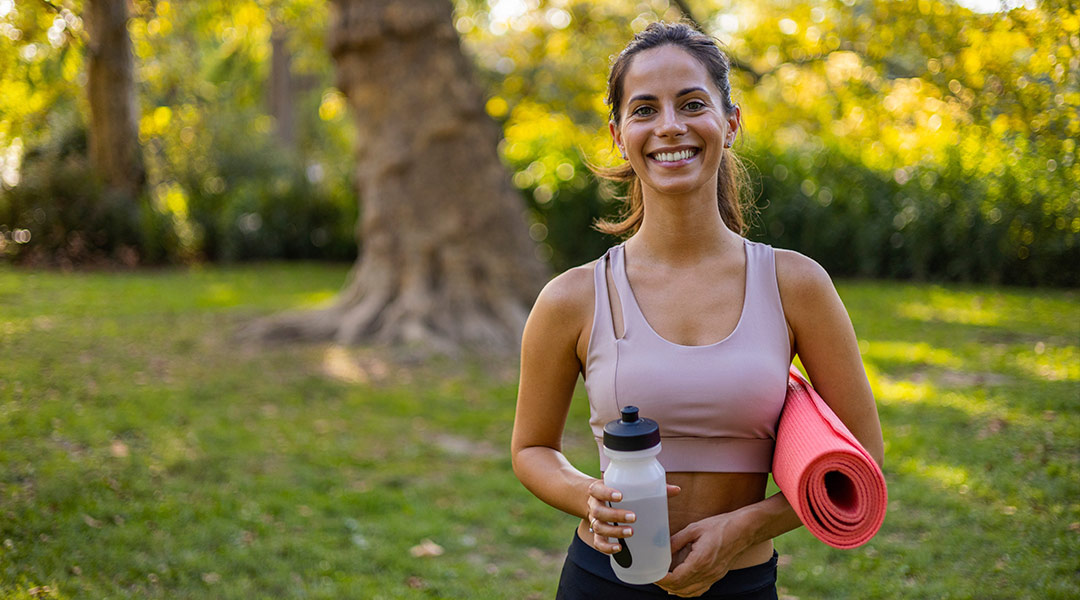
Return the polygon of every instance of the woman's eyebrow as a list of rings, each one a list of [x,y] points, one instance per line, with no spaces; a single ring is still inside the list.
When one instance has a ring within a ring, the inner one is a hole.
[[[638,101],[657,101],[658,99],[655,95],[647,94],[640,94],[632,97],[628,102],[631,103]],[[680,97],[695,92],[700,92],[707,93],[707,90],[701,87],[690,87],[677,92],[676,97]]]
[[[707,93],[707,90],[701,87],[692,87],[681,90],[677,95],[679,97],[695,92],[702,92]]]

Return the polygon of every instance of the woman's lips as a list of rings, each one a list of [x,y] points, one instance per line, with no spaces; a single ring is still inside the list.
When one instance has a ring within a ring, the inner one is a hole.
[[[699,152],[698,148],[686,148],[675,150],[661,150],[647,154],[651,160],[662,166],[669,167],[681,166],[692,162]]]

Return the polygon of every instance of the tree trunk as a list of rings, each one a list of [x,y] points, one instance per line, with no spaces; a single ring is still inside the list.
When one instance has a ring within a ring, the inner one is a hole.
[[[89,134],[89,151],[91,162],[110,188],[121,192],[131,198],[138,196],[145,186],[146,175],[138,137],[138,115],[134,74],[135,68],[131,44],[127,29],[128,13],[126,0],[89,0],[86,5],[84,21],[89,35],[87,89],[91,115]]]
[[[328,44],[336,63],[338,85],[347,97],[358,126],[357,178],[362,206],[358,232],[362,252],[335,307],[312,315],[279,318],[261,337],[331,339],[344,343],[416,344],[442,352],[464,347],[506,352],[516,349],[528,310],[548,275],[527,232],[524,203],[510,182],[496,152],[500,129],[484,112],[482,94],[472,77],[471,64],[461,51],[449,0],[337,0]]]
[[[291,68],[291,55],[288,45],[289,31],[284,25],[276,24],[273,29],[271,40],[272,53],[271,58],[270,91],[270,111],[276,122],[276,131],[279,141],[283,147],[292,152],[296,149],[294,96],[295,90]]]

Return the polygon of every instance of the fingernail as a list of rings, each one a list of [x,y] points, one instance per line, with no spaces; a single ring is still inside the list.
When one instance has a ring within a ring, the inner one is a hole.
[[[621,551],[621,547],[620,545],[616,545],[613,547],[613,551],[617,553],[617,552]]]
[[[630,528],[624,528],[623,531],[624,535],[627,536],[631,536],[632,534],[632,529]]]
[[[635,522],[636,520],[636,515],[633,513],[627,513],[626,517],[625,518],[626,522]]]
[[[618,501],[622,500],[622,494],[619,492],[614,492],[612,495],[613,500]]]

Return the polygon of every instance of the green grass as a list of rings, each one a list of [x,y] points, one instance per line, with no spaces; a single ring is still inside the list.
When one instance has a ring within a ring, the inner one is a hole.
[[[533,498],[513,477],[507,453],[516,389],[515,362],[385,360],[378,350],[316,345],[261,348],[232,342],[231,331],[251,316],[324,302],[341,286],[347,267],[291,264],[156,272],[67,274],[0,269],[0,598],[551,598],[575,521]],[[839,289],[853,316],[883,420],[891,510],[879,535],[862,548],[843,552],[826,547],[802,529],[779,538],[781,593],[790,598],[1075,598],[1080,570],[1080,296],[1075,292],[842,281]],[[598,473],[597,460],[587,427],[588,404],[579,385],[566,438],[569,458],[587,472]],[[410,551],[429,539],[443,550],[439,556],[414,557]]]

